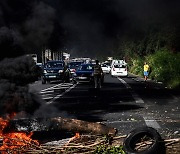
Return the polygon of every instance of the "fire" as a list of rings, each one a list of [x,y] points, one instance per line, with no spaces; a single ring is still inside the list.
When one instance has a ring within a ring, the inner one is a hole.
[[[9,123],[9,118],[8,120],[6,119],[0,118],[0,139],[2,143],[0,145],[0,151],[3,151],[8,149],[11,150],[13,149],[22,147],[27,146],[32,144],[39,145],[38,141],[34,140],[31,139],[32,134],[33,135],[32,131],[31,133],[19,132],[11,132],[5,133],[3,132],[6,127],[7,127]]]
[[[78,133],[76,133],[75,136],[71,137],[67,143],[64,145],[67,145],[72,141],[80,138],[80,134]]]
[[[76,133],[74,137],[75,138],[80,138],[80,134],[78,133]]]

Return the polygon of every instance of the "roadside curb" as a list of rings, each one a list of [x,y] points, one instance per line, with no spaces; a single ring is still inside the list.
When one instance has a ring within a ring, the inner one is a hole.
[[[159,82],[155,80],[149,79],[148,78],[147,82],[152,83],[158,84],[158,86],[162,87],[160,88],[170,89],[172,88],[168,88],[166,85],[165,86],[163,82]],[[127,74],[131,74],[130,75],[135,77],[139,79],[139,81],[144,82],[144,78],[138,75],[134,74],[130,72]]]

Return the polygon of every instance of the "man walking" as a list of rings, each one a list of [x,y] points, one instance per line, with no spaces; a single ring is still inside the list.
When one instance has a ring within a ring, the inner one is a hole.
[[[95,88],[101,88],[101,80],[103,73],[101,66],[100,67],[99,62],[100,61],[96,60],[96,64],[94,66],[94,76]]]

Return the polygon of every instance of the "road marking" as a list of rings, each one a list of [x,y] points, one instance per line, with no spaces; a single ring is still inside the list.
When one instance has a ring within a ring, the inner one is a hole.
[[[73,85],[73,86],[68,89],[64,92],[60,94],[55,96],[52,100],[49,101],[45,104],[51,104],[56,100],[64,95],[68,92],[70,91],[78,85],[76,84]]]
[[[40,94],[53,93],[55,91],[53,90],[49,90],[45,91],[41,91]]]
[[[106,123],[110,124],[119,123],[129,123],[136,122],[136,123],[140,121],[105,121],[107,122],[103,122]]]
[[[59,84],[58,84],[54,86],[41,90],[41,92],[53,89],[54,88],[61,85],[63,83]]]
[[[148,127],[152,127],[156,129],[157,129],[161,128],[157,121],[155,120],[150,119],[152,120],[147,119],[147,117],[143,117],[145,122]]]
[[[127,89],[131,89],[129,90],[132,96],[137,104],[143,104],[144,102],[139,96],[136,92],[135,94],[135,90],[134,92],[129,84],[128,84],[122,79],[118,77],[118,80],[122,82],[126,87]]]
[[[49,100],[54,98],[52,97],[45,97],[41,99],[45,100]]]

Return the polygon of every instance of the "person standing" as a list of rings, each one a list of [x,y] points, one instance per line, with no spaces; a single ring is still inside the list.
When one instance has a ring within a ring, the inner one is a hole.
[[[94,78],[95,88],[101,88],[101,78],[103,74],[103,72],[101,66],[99,65],[99,61],[98,60],[94,61],[97,63],[94,65]]]
[[[149,70],[150,68],[148,64],[147,63],[146,61],[144,64],[144,81],[147,81],[149,74]]]

